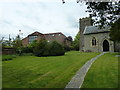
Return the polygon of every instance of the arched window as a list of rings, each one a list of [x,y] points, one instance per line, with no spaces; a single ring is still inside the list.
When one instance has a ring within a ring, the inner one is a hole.
[[[96,46],[96,39],[97,38],[93,37],[92,42],[92,46]]]

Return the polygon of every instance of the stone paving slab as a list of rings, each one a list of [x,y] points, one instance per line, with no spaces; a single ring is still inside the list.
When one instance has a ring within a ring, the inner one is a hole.
[[[99,57],[102,55],[103,55],[107,52],[104,52],[100,54],[88,61],[83,65],[81,69],[78,70],[76,74],[66,86],[65,89],[67,90],[67,88],[80,88],[84,80],[85,76],[93,62]]]

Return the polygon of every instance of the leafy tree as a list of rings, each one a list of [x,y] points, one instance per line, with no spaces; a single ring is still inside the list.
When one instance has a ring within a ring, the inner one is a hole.
[[[22,40],[21,40],[19,35],[18,34],[13,42],[13,46],[16,50],[19,55],[23,54],[22,53]]]
[[[46,44],[47,46],[47,41],[43,39],[39,40],[39,42],[37,42],[33,51],[35,55],[41,57],[39,56],[43,56],[45,50]]]
[[[16,36],[15,40],[13,42],[13,47],[15,48],[22,47],[22,40],[21,40],[19,35],[17,36]]]
[[[112,26],[110,34],[110,38],[111,40],[120,42],[120,17]]]
[[[80,36],[80,32],[78,32],[77,35],[76,35],[72,45],[74,46],[72,47],[76,50],[79,50],[79,44]]]
[[[101,27],[107,24],[107,25],[111,25],[117,20],[120,18],[120,1],[118,2],[99,2],[95,1],[97,2],[86,2],[87,8],[88,9],[87,12],[89,12],[91,17],[94,17],[94,24],[99,24]]]
[[[87,11],[85,11],[90,13],[90,17],[95,20],[93,20],[94,24],[99,25],[100,28],[104,28],[104,25],[108,25],[112,27],[110,28],[112,28],[110,34],[111,32],[110,38],[111,36],[111,40],[117,41],[120,41],[120,39],[118,40],[119,36],[117,32],[119,32],[119,27],[118,29],[119,25],[120,24],[115,24],[119,21],[120,15],[120,1],[112,2],[101,2],[96,1],[92,2],[86,2],[87,7]],[[77,0],[77,3],[81,3],[80,0]],[[63,0],[62,1],[65,3],[65,1]],[[114,34],[111,33],[114,31]],[[118,25],[118,26],[114,26],[114,25]],[[113,38],[114,36],[114,40]]]

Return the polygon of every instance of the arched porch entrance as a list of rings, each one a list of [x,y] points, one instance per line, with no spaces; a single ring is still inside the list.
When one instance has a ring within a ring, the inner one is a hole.
[[[106,40],[104,40],[103,43],[103,51],[109,51],[109,42]]]

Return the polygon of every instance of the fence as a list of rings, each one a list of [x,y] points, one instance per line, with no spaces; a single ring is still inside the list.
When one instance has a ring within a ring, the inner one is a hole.
[[[5,55],[11,54],[15,54],[16,52],[14,48],[2,48],[2,54]]]

